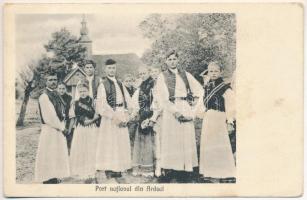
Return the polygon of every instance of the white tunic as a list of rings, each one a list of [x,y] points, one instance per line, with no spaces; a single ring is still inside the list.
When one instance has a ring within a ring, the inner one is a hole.
[[[64,122],[61,122],[56,114],[53,104],[51,103],[47,94],[42,94],[39,98],[39,104],[41,109],[41,113],[45,124],[41,124],[41,131],[36,158],[35,167],[35,182],[42,182],[48,180],[52,178],[62,178],[70,176],[69,165],[69,161],[67,145],[66,139],[62,132],[65,128]]]
[[[122,128],[118,127],[119,121],[115,120],[118,119],[121,121],[128,121],[129,115],[128,110],[123,107],[117,107],[115,112],[107,102],[106,92],[104,84],[100,84],[97,95],[96,108],[96,112],[101,115],[102,119],[100,127],[98,131],[97,151],[96,156],[96,170],[111,170],[117,172],[122,172],[132,167],[131,158],[131,151],[129,133],[127,127]],[[116,104],[120,104],[124,102],[122,94],[117,82],[113,79],[115,84],[116,92]],[[131,101],[130,96],[125,87],[123,87],[126,101],[129,108],[131,105]]]
[[[162,110],[160,136],[161,146],[160,153],[160,167],[166,169],[182,170],[187,171],[192,171],[194,166],[198,166],[194,124],[193,121],[184,123],[180,123],[173,115],[176,111],[187,117],[193,117],[193,108],[184,100],[176,99],[174,103],[169,101],[169,93],[164,79],[164,75],[160,74],[157,80],[154,97],[157,101],[159,106]],[[186,97],[187,95],[185,84],[180,76],[176,71],[175,97]],[[202,89],[201,85],[198,82],[190,73],[186,73],[192,91],[194,96],[200,96]]]

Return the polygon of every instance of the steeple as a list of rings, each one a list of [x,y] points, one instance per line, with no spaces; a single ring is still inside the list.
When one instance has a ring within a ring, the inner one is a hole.
[[[85,48],[86,46],[87,52],[87,58],[90,59],[92,55],[92,42],[89,37],[88,34],[89,32],[86,25],[87,25],[86,18],[85,20],[85,15],[82,16],[82,17],[80,33],[80,42]]]

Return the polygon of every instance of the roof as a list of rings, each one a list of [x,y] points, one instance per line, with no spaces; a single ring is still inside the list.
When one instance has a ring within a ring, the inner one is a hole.
[[[79,67],[77,67],[70,72],[70,73],[65,76],[67,77],[65,77],[63,82],[65,83],[78,71],[79,71],[86,76],[86,74],[83,70],[83,69],[78,66]]]
[[[97,55],[93,55],[92,58],[96,64],[96,69],[99,76],[105,76],[104,72],[105,68],[105,63],[107,59],[112,59],[116,61],[117,69],[117,75],[119,78],[123,78],[125,74],[130,73],[128,74],[136,75],[139,67],[144,65],[144,64],[138,56],[134,53],[129,53],[125,54],[113,54]]]

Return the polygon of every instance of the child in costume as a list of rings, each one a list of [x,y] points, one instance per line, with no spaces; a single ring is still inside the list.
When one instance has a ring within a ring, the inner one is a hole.
[[[203,98],[199,101],[197,106],[195,107],[196,115],[203,118],[203,122],[200,147],[200,156],[199,173],[207,179],[214,181],[220,179],[235,178],[235,163],[228,134],[228,132],[232,131],[235,118],[233,101],[234,97],[230,84],[226,84],[221,77],[221,66],[214,62],[208,64],[208,70],[207,81],[205,81]]]
[[[99,117],[95,112],[93,103],[93,99],[89,95],[89,87],[88,82],[85,80],[77,84],[77,88],[80,96],[78,100],[75,101],[70,110],[70,117],[75,117],[76,121],[74,136],[72,143],[70,156],[71,172],[72,175],[77,175],[81,179],[90,180],[94,178],[95,174],[96,143],[97,139],[97,132],[96,130]]]

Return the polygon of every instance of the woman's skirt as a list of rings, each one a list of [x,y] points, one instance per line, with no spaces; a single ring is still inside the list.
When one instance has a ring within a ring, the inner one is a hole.
[[[234,158],[232,152],[230,140],[228,134],[226,123],[226,117],[225,112],[219,112],[214,110],[210,110],[205,113],[203,121],[203,127],[201,136],[200,159],[199,172],[206,177],[220,178],[235,177],[235,173],[236,171]]]
[[[154,145],[154,134],[153,130],[146,133],[143,133],[139,130],[137,130],[134,143],[133,156],[133,166],[139,168],[139,173],[145,173],[152,172],[153,174],[154,156],[154,150],[155,152]]]
[[[89,178],[95,175],[96,154],[97,128],[94,124],[90,126],[78,126],[75,128],[74,135],[72,142],[70,155],[71,175],[73,176],[77,176],[80,178]]]

